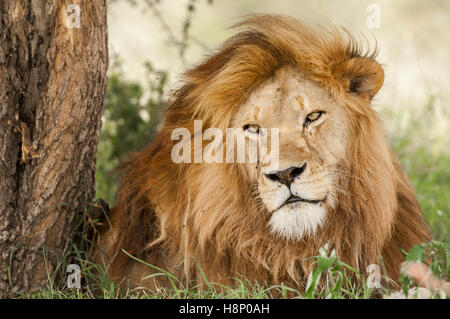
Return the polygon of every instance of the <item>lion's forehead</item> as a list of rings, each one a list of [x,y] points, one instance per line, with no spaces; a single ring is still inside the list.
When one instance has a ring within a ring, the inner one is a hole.
[[[279,70],[280,73],[276,73],[269,79],[264,82],[250,94],[247,100],[235,115],[234,122],[239,120],[250,121],[266,120],[268,124],[275,126],[280,125],[279,121],[283,120],[294,121],[303,114],[310,112],[319,106],[322,107],[332,104],[326,90],[320,87],[307,79],[300,71],[292,70]]]

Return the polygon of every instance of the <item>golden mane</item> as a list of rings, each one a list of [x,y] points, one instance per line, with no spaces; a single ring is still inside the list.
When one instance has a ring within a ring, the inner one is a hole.
[[[370,264],[383,264],[391,278],[397,279],[402,259],[400,247],[408,251],[413,245],[430,239],[429,231],[421,213],[411,185],[386,143],[380,119],[370,105],[370,100],[347,94],[349,87],[339,75],[339,66],[353,58],[375,59],[376,53],[364,52],[350,34],[333,26],[313,29],[288,16],[270,15],[251,15],[235,26],[241,30],[202,63],[184,74],[182,87],[175,91],[164,114],[163,125],[158,135],[148,148],[136,154],[122,166],[124,174],[118,196],[113,225],[118,230],[111,246],[117,255],[111,269],[112,277],[132,276],[127,265],[131,262],[122,249],[147,261],[191,279],[201,280],[195,260],[211,281],[229,283],[230,278],[238,274],[250,280],[269,284],[290,283],[301,288],[313,266],[312,261],[304,259],[317,255],[320,247],[327,243],[335,249],[340,259],[363,273]],[[224,129],[230,126],[231,117],[249,94],[261,83],[283,66],[292,66],[301,70],[322,87],[326,88],[350,116],[350,144],[347,151],[348,159],[343,169],[354,177],[340,182],[340,187],[351,196],[339,195],[337,209],[329,213],[327,223],[312,237],[306,237],[299,242],[274,238],[267,230],[268,217],[261,216],[242,167],[238,164],[175,164],[171,158],[171,150],[174,143],[170,138],[173,128],[186,127],[192,132],[194,119],[202,119],[204,128],[213,127]],[[185,264],[181,269],[177,267],[183,260]]]

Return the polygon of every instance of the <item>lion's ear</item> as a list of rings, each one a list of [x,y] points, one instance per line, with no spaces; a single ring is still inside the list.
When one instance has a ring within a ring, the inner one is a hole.
[[[353,58],[339,64],[334,67],[333,72],[336,79],[341,82],[344,88],[347,92],[357,94],[365,99],[372,100],[381,87],[384,81],[384,72],[382,67],[378,62],[371,58]]]

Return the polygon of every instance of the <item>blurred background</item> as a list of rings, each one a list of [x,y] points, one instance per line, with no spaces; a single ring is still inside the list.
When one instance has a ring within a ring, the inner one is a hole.
[[[114,206],[118,180],[111,172],[119,162],[132,152],[144,148],[153,138],[170,91],[177,86],[180,73],[194,65],[232,34],[229,27],[245,15],[251,13],[281,13],[290,15],[310,24],[332,22],[347,29],[361,41],[368,40],[372,47],[377,39],[380,53],[378,59],[385,68],[385,84],[372,104],[383,118],[390,143],[414,184],[422,209],[431,227],[435,239],[449,243],[450,236],[450,130],[450,40],[450,1],[444,0],[383,0],[377,1],[351,0],[317,0],[313,1],[293,0],[251,0],[229,1],[205,0],[109,0],[109,29],[110,61],[109,80],[99,152],[97,179],[97,198],[102,198]]]

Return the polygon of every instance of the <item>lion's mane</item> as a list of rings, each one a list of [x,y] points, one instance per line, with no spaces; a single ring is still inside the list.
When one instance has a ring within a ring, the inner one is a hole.
[[[422,216],[412,186],[387,145],[380,120],[367,99],[348,94],[337,73],[336,66],[354,57],[375,58],[375,53],[365,53],[350,34],[333,26],[322,28],[310,28],[290,17],[271,15],[251,15],[236,26],[242,29],[202,63],[184,74],[183,85],[175,91],[164,114],[162,126],[156,138],[147,149],[136,154],[123,165],[124,173],[118,195],[116,226],[119,230],[114,245],[118,253],[110,271],[116,276],[125,275],[130,258],[119,250],[123,249],[151,263],[158,261],[158,266],[178,273],[191,279],[202,280],[201,268],[208,279],[217,282],[228,283],[232,276],[241,275],[250,280],[268,284],[289,283],[302,288],[313,265],[309,257],[317,255],[319,248],[326,244],[335,249],[340,259],[363,273],[370,264],[381,264],[391,278],[397,278],[402,258],[400,248],[407,250],[413,245],[430,239],[428,227]],[[340,193],[336,209],[327,213],[327,223],[312,237],[306,237],[301,241],[290,241],[274,237],[268,232],[267,224],[269,217],[259,211],[244,171],[239,164],[175,164],[171,158],[171,149],[174,144],[170,137],[173,129],[183,127],[193,130],[193,119],[202,119],[204,129],[210,127],[227,128],[238,107],[252,91],[278,69],[288,65],[298,68],[330,93],[350,115],[350,141],[345,169],[353,178],[343,179],[340,186],[344,192]]]

